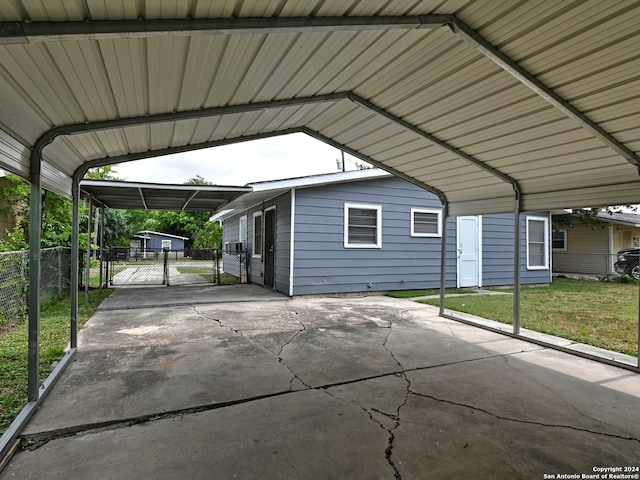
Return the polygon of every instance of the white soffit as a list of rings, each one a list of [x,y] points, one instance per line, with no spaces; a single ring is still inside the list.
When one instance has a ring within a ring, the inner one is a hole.
[[[0,167],[28,178],[31,150],[42,135],[51,132],[74,133],[56,137],[44,150],[43,186],[68,195],[72,174],[82,167],[296,131],[308,133],[440,194],[448,201],[452,215],[513,211],[515,190],[519,190],[525,211],[640,202],[640,177],[637,169],[640,127],[640,2],[623,0],[465,1],[396,0],[392,2],[274,1],[215,1],[113,2],[106,0],[5,0],[0,13]]]

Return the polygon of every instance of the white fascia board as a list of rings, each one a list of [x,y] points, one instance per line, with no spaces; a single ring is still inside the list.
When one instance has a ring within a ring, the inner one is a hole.
[[[357,170],[351,171],[317,175],[288,179],[270,181],[253,183],[246,185],[253,188],[253,192],[281,189],[289,189],[323,185],[335,183],[363,180],[393,176],[392,174],[380,169],[367,169],[363,170]]]

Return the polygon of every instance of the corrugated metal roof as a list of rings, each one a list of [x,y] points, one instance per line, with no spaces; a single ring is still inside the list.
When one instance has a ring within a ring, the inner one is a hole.
[[[454,214],[513,211],[515,191],[519,189],[525,210],[640,203],[640,178],[637,167],[640,138],[640,1],[619,0],[545,0],[534,2],[437,0],[406,0],[359,2],[271,0],[130,2],[88,1],[7,0],[0,10],[3,34],[0,38],[0,167],[28,176],[30,150],[45,132],[65,132],[45,148],[45,187],[69,193],[71,176],[81,165],[142,157],[156,152],[223,143],[281,132],[304,131],[442,194]],[[100,121],[138,119],[127,126]]]
[[[94,198],[101,204],[110,208],[130,210],[159,210],[182,211],[214,211],[220,208],[240,195],[252,191],[249,187],[202,185],[181,184],[177,185],[95,180],[83,180],[80,184],[81,192]]]

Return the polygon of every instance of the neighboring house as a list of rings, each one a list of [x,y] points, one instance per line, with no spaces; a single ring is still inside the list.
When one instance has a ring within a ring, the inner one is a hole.
[[[131,240],[130,247],[131,251],[129,256],[136,258],[140,257],[145,258],[150,253],[158,253],[163,250],[178,251],[183,251],[185,246],[185,241],[189,239],[186,237],[151,231],[143,231],[135,234]]]
[[[0,194],[0,240],[8,240],[8,233],[12,232],[16,224],[16,216],[14,212],[7,208],[8,206],[6,199]],[[6,172],[0,169],[0,192],[4,187],[9,185],[9,182],[6,178]]]
[[[244,246],[248,252],[249,281],[291,295],[297,295],[437,288],[440,284],[442,229],[447,227],[447,262],[446,283],[448,287],[506,285],[513,283],[513,214],[450,218],[443,227],[443,207],[436,196],[406,181],[376,169],[364,170],[250,184],[252,192],[243,194],[225,206],[226,210],[212,218],[223,221],[223,240],[228,251]],[[522,237],[522,283],[545,284],[551,282],[550,259],[550,214],[523,214],[520,230]],[[241,273],[232,271],[239,263],[224,261],[225,271],[238,277]]]
[[[598,214],[597,218],[601,221],[600,225],[585,224],[576,217],[576,224],[570,228],[557,229],[553,231],[553,272],[558,273],[565,273],[606,276],[614,273],[613,265],[616,261],[616,253],[625,248],[640,247],[640,215],[631,213],[610,213],[603,211]]]

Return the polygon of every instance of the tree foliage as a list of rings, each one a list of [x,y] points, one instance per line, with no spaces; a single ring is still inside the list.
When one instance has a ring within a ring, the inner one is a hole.
[[[69,200],[51,191],[43,190],[41,204],[42,211],[41,234],[41,244],[43,248],[70,245],[72,204]],[[31,206],[30,201],[30,183],[17,175],[9,174],[5,177],[9,182],[2,190],[2,194],[8,205],[3,209],[15,215],[16,219],[16,227],[10,235],[11,241],[17,244],[23,241],[28,245],[29,241],[29,227]]]
[[[145,230],[157,231],[187,237],[195,241],[199,238],[200,248],[219,248],[222,236],[219,225],[208,222],[213,212],[137,211],[129,211],[106,208],[104,214],[104,240],[106,245],[128,245],[133,234]],[[16,217],[16,225],[12,232],[8,232],[8,240],[0,243],[0,250],[18,250],[28,248],[29,242],[30,187],[27,181],[15,175],[7,174],[8,185],[0,190],[7,204],[2,210]],[[42,191],[42,247],[70,246],[72,227],[72,202],[68,199],[49,191]],[[98,180],[119,180],[112,166],[91,168],[84,178]],[[197,175],[184,183],[190,185],[211,185],[202,177]],[[85,205],[81,205],[80,218],[80,225],[86,225],[88,210]],[[87,234],[81,233],[81,248],[86,248]],[[92,243],[97,244],[97,239],[93,238]]]
[[[194,249],[202,249],[213,248],[217,249],[221,248],[222,240],[222,228],[219,222],[207,222],[203,228],[198,233],[194,241],[193,246]]]
[[[113,166],[107,165],[109,166],[96,167],[89,169],[85,175],[83,179],[96,180],[112,180],[110,181],[122,180],[113,174],[116,173]]]
[[[127,211],[116,209],[105,209],[104,224],[104,239],[105,245],[117,246],[128,245],[134,232],[133,226],[130,224]]]

